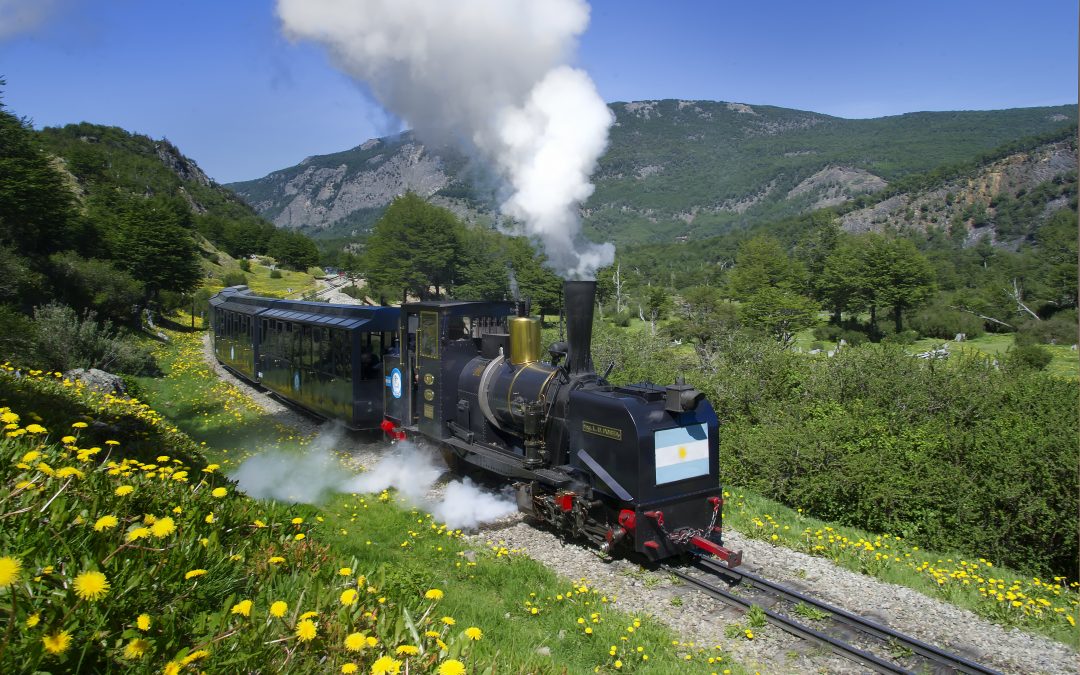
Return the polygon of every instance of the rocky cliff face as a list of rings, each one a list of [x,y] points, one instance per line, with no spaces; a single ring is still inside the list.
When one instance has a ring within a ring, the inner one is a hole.
[[[872,206],[845,214],[840,225],[849,232],[881,231],[886,228],[907,228],[924,231],[932,227],[947,229],[962,226],[966,239],[973,240],[989,234],[994,241],[1024,235],[1032,223],[1014,223],[1007,229],[998,226],[999,218],[1009,206],[1046,184],[1075,182],[1078,163],[1075,143],[1068,141],[1048,144],[1027,152],[1016,153],[981,167],[969,175],[948,181],[932,189],[895,195]],[[1029,212],[1027,218],[1042,219],[1068,204],[1066,197],[1049,195],[1050,200],[1043,199],[1037,212]]]
[[[263,179],[231,185],[232,189],[278,227],[324,229],[360,210],[384,208],[397,196],[410,190],[428,198],[448,185],[451,179],[444,167],[444,160],[410,137],[406,136],[398,139],[381,139],[369,141],[347,153],[309,158],[297,166],[273,173]]]

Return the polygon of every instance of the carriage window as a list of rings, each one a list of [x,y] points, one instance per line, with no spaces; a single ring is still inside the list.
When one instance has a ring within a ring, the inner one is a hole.
[[[438,323],[439,315],[435,312],[420,312],[420,323],[418,333],[418,355],[424,357],[437,359],[439,355],[438,343],[439,337]]]

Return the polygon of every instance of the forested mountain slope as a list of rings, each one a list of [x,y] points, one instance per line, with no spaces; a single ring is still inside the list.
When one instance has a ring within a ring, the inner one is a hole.
[[[1016,139],[1054,132],[1077,122],[1076,105],[994,111],[927,112],[856,121],[784,108],[720,102],[665,100],[610,104],[616,119],[608,148],[594,176],[597,190],[583,208],[586,231],[593,238],[625,243],[673,241],[677,237],[702,238],[846,202],[855,196],[878,191],[901,178],[973,158]],[[302,229],[323,236],[363,235],[393,197],[410,189],[469,215],[490,213],[496,201],[492,180],[456,152],[428,150],[409,134],[368,141],[346,152],[308,158],[299,165],[274,172],[264,178],[228,185],[279,227]]]

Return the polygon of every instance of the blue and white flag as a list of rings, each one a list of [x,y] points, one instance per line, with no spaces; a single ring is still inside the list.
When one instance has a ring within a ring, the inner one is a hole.
[[[658,485],[698,476],[707,475],[709,470],[709,446],[707,424],[701,424],[658,431],[654,435],[656,484]]]

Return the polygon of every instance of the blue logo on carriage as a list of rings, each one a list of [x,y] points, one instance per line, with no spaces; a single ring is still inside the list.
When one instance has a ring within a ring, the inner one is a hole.
[[[402,374],[398,368],[394,368],[391,373],[390,382],[391,391],[394,398],[400,399],[402,395]]]

